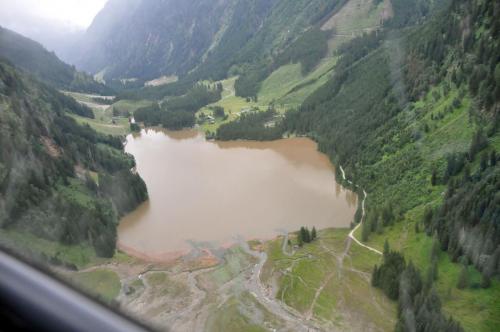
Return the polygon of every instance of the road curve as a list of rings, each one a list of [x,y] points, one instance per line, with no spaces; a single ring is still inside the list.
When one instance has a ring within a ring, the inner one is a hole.
[[[367,196],[368,196],[365,190],[363,190],[363,195],[364,195],[361,206],[362,210],[362,215],[361,220],[356,227],[355,226],[349,234],[349,238],[353,240],[355,242],[362,247],[367,249],[379,255],[383,255],[384,254],[380,251],[372,247],[368,246],[364,244],[356,238],[354,234],[357,230],[360,226],[361,227],[366,217],[365,204]],[[348,181],[348,183],[353,184],[352,181],[346,179],[345,171],[343,170],[342,166],[339,166],[340,170],[342,174],[343,180]],[[358,187],[357,184],[356,187]]]

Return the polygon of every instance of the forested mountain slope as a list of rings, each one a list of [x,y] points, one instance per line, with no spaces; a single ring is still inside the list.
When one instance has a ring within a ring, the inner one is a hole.
[[[55,88],[81,92],[105,94],[110,94],[111,90],[105,86],[96,82],[90,75],[76,71],[74,67],[68,65],[59,59],[55,54],[48,51],[41,45],[21,35],[7,29],[0,27],[0,57],[7,60],[17,67],[24,70],[49,84]]]
[[[186,73],[195,66],[210,46],[219,30],[223,27],[227,12],[232,10],[228,0],[215,2],[206,0],[186,1],[171,0],[167,1],[120,1],[114,0],[108,2],[89,28],[81,44],[83,52],[78,52],[75,62],[80,68],[96,73],[104,69],[106,78],[147,78],[151,79],[165,75],[176,74],[181,75]]]
[[[135,165],[134,158],[123,153],[122,141],[118,138],[98,134],[88,126],[79,126],[66,112],[76,113],[79,106],[76,102],[53,89],[16,70],[4,62],[0,62],[0,236],[3,245],[20,245],[20,243],[9,243],[16,237],[4,236],[4,232],[11,232],[66,245],[77,245],[93,248],[97,256],[108,257],[114,256],[116,241],[116,229],[119,217],[132,210],[147,198],[146,187],[141,178],[130,171]],[[66,262],[64,254],[53,256],[42,251],[31,254],[58,264]]]
[[[403,252],[403,257],[386,248],[382,266],[375,271],[373,284],[383,289],[391,298],[398,299],[401,311],[397,331],[460,330],[459,326],[446,318],[449,313],[469,331],[488,331],[498,327],[498,257],[499,239],[498,163],[495,151],[500,148],[498,131],[500,104],[500,23],[496,18],[500,11],[500,5],[497,1],[455,0],[439,3],[441,10],[431,17],[416,3],[415,11],[404,1],[393,1],[396,12],[393,20],[387,22],[385,32],[367,35],[351,42],[344,47],[334,75],[327,84],[308,97],[297,112],[290,113],[285,122],[286,130],[309,135],[318,140],[320,148],[345,169],[347,174],[368,192],[367,219],[357,235],[370,245],[382,251],[387,238],[391,247]]]
[[[340,7],[346,1],[338,0],[291,1],[277,0],[254,0],[250,1],[232,0],[213,1],[209,0],[182,1],[178,0],[161,1],[157,0],[147,1],[136,0],[124,2],[115,0],[108,2],[103,10],[96,18],[80,44],[83,51],[75,54],[74,61],[77,66],[95,73],[105,70],[105,78],[131,78],[148,79],[174,74],[182,77],[195,71],[197,78],[224,79],[231,65],[254,61],[281,49],[304,31]]]

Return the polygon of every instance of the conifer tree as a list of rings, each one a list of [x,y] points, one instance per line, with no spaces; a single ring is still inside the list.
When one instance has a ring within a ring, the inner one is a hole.
[[[483,153],[481,156],[480,165],[481,171],[485,171],[488,166],[488,157],[487,153]]]
[[[310,243],[311,241],[311,235],[309,230],[306,226],[304,234],[304,242],[306,243]]]
[[[464,289],[468,287],[468,271],[466,266],[464,265],[461,270],[457,284],[457,288],[460,289]]]
[[[384,243],[384,252],[383,250],[384,257],[387,257],[390,252],[390,246],[387,239],[386,239]]]
[[[432,186],[436,186],[437,184],[437,173],[436,169],[433,169],[431,177],[431,184]]]
[[[491,287],[491,280],[489,276],[483,273],[481,283],[481,288],[486,289]]]
[[[299,232],[298,237],[297,235],[298,246],[301,247],[303,246],[304,242],[302,236],[302,232]]]
[[[362,241],[364,242],[368,241],[371,230],[371,225],[367,222],[369,221],[365,221],[362,225]]]

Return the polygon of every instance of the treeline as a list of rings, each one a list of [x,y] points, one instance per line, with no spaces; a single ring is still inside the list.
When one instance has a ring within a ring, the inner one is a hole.
[[[242,97],[247,97],[256,99],[262,83],[273,71],[284,65],[291,63],[300,63],[303,76],[308,73],[318,64],[321,59],[325,57],[328,51],[328,40],[332,31],[323,31],[317,27],[313,27],[301,35],[301,36],[273,58],[269,59],[263,59],[245,67],[235,84],[236,95]]]
[[[364,57],[378,48],[386,38],[386,34],[382,32],[371,32],[354,39],[348,43],[342,45],[337,52],[341,57],[336,65],[334,76],[323,86],[317,90],[305,100],[302,106],[302,109],[313,109],[319,106],[338,93],[342,85],[349,77],[351,66]]]
[[[94,97],[93,97],[92,100],[92,102],[103,105],[111,105],[115,103],[115,99],[113,98]]]
[[[134,174],[127,170],[123,169],[113,174],[99,173],[99,190],[105,195],[111,198],[120,217],[121,217],[128,213],[133,211],[137,206],[148,199],[147,189],[145,183],[138,174]]]
[[[408,332],[413,331],[417,332],[434,331],[456,332],[463,331],[459,323],[453,320],[450,316],[448,319],[442,310],[441,301],[433,286],[435,277],[432,273],[426,280],[422,279],[420,272],[411,261],[407,264],[404,256],[397,252],[391,250],[387,242],[384,247],[383,262],[380,266],[375,266],[372,276],[372,285],[383,290],[388,297],[394,300],[398,300],[398,321],[395,330],[399,332]]]
[[[484,153],[481,159],[481,165],[478,171],[472,175],[467,171],[463,172],[462,178],[454,178],[450,180],[443,205],[434,210],[427,210],[423,220],[424,226],[428,234],[436,233],[441,244],[441,249],[448,252],[453,262],[471,263],[482,273],[485,279],[500,275],[500,202],[497,197],[500,190],[500,167],[495,152],[490,154]]]
[[[216,135],[216,139],[221,141],[236,140],[240,139],[249,140],[265,141],[274,140],[281,138],[283,134],[283,129],[281,125],[281,120],[273,109],[264,112],[256,111],[244,114],[241,114],[240,118],[234,121],[221,125],[218,129]]]
[[[79,103],[71,97],[67,96],[63,94],[59,94],[54,96],[53,103],[54,107],[64,111],[78,115],[84,117],[94,119],[95,116],[92,110],[87,106]]]
[[[209,104],[214,103],[220,100],[223,87],[221,83],[217,83],[214,87],[206,86],[208,85],[199,84],[195,85],[186,95],[175,97],[168,98],[164,104],[164,108],[168,111],[183,111],[188,112],[195,113],[201,108]]]
[[[283,64],[300,62],[304,73],[309,72],[326,53],[328,32],[324,32],[317,28],[319,21],[331,14],[334,10],[339,9],[346,0],[321,0],[314,3],[302,0],[291,2],[283,2],[273,3],[264,1],[250,2],[239,1],[236,6],[231,24],[216,49],[210,51],[207,61],[196,70],[203,77],[211,77],[215,79],[220,79],[228,75],[239,75],[235,85],[236,95],[245,98],[251,98],[255,100],[262,82],[276,69]],[[289,21],[290,16],[297,19]],[[293,39],[298,35],[298,40]],[[302,35],[306,29],[305,36]]]
[[[318,27],[314,27],[301,35],[298,39],[285,49],[282,53],[278,55],[274,61],[274,68],[278,68],[283,65],[290,63],[300,63],[302,68],[302,74],[304,75],[310,72],[318,63],[321,59],[325,57],[328,51],[328,40],[332,31],[323,31]]]
[[[375,208],[367,207],[367,216],[365,220],[362,225],[362,241],[368,241],[371,233],[383,234],[384,228],[394,225],[398,218],[400,217],[397,212],[394,211],[392,204],[389,203],[379,209]]]
[[[137,122],[141,122],[148,126],[155,126],[161,124],[161,117],[162,113],[158,104],[159,103],[153,103],[149,106],[138,108],[134,113],[134,118]]]
[[[185,94],[196,84],[197,80],[195,77],[187,76],[178,81],[164,85],[158,86],[143,87],[144,83],[138,84],[127,83],[126,85],[122,85],[121,90],[116,89],[121,92],[116,96],[116,100],[140,100],[144,99],[154,101],[162,100],[166,96],[180,96]],[[120,87],[121,82],[114,83],[119,87]]]
[[[142,122],[147,126],[156,126],[160,125],[167,129],[176,130],[195,126],[195,113],[202,107],[220,100],[223,87],[219,82],[214,88],[200,84],[195,86],[185,95],[177,97],[171,97],[164,102],[161,109],[158,103],[154,103],[150,106],[138,109],[134,114],[135,121]]]
[[[135,120],[139,122],[143,122],[147,126],[161,126],[166,129],[175,130],[180,130],[180,129],[193,127],[195,124],[195,117],[194,113],[180,110],[181,111],[174,111],[162,110],[156,103],[151,106],[141,108],[135,111],[134,116]]]
[[[97,255],[107,257],[114,256],[116,241],[116,228],[119,216],[132,209],[147,198],[146,188],[139,176],[129,173],[135,165],[133,158],[124,153],[120,138],[98,134],[88,126],[81,126],[65,114],[69,111],[76,112],[73,108],[76,103],[60,104],[69,98],[15,71],[12,67],[0,62],[0,96],[6,108],[0,115],[0,120],[4,125],[0,130],[2,145],[0,149],[0,227],[21,230],[42,238],[70,245],[85,244],[93,247]],[[90,176],[90,172],[98,173],[103,180],[98,182]],[[106,177],[112,177],[112,183],[106,182]]]
[[[299,247],[301,247],[305,244],[309,244],[317,239],[317,231],[315,227],[313,227],[311,231],[306,227],[301,227],[297,235],[297,243]]]
[[[384,23],[386,26],[394,28],[400,28],[417,24],[422,22],[431,11],[431,8],[434,2],[429,0],[393,0],[391,3],[394,13],[393,17]]]
[[[249,66],[242,72],[238,78],[235,83],[235,92],[237,96],[245,98],[250,98],[257,102],[257,95],[260,90],[261,84],[265,79],[265,78],[272,73],[272,68],[270,64],[266,63],[266,61],[262,61],[255,64]]]
[[[284,124],[287,131],[310,135],[318,141],[319,149],[339,162],[347,168],[357,164],[364,164],[378,159],[386,142],[381,142],[382,137],[390,141],[389,135],[398,130],[390,119],[402,110],[395,92],[391,91],[390,73],[387,65],[390,61],[389,54],[379,47],[384,39],[383,33],[372,33],[356,39],[344,47],[332,78],[324,85],[319,88],[306,99],[298,110],[287,113]],[[411,139],[403,130],[399,139],[402,146]],[[379,132],[384,125],[394,129]],[[366,148],[371,145],[370,149]]]

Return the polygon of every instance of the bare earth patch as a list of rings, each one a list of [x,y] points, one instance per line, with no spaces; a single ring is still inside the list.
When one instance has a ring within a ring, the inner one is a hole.
[[[219,331],[223,330],[246,331],[274,330],[279,331],[349,331],[356,330],[383,331],[392,327],[394,322],[386,317],[394,317],[395,306],[378,291],[370,287],[370,268],[376,256],[363,248],[351,245],[347,230],[326,230],[320,232],[320,239],[300,249],[287,247],[289,236],[281,236],[274,240],[242,242],[229,248],[222,248],[215,250],[197,249],[189,254],[162,262],[131,258],[118,260],[76,272],[63,272],[69,274],[108,270],[119,276],[121,289],[115,300],[121,309],[140,320],[160,330],[167,328],[174,331]],[[296,238],[291,235],[290,240],[295,244]]]

